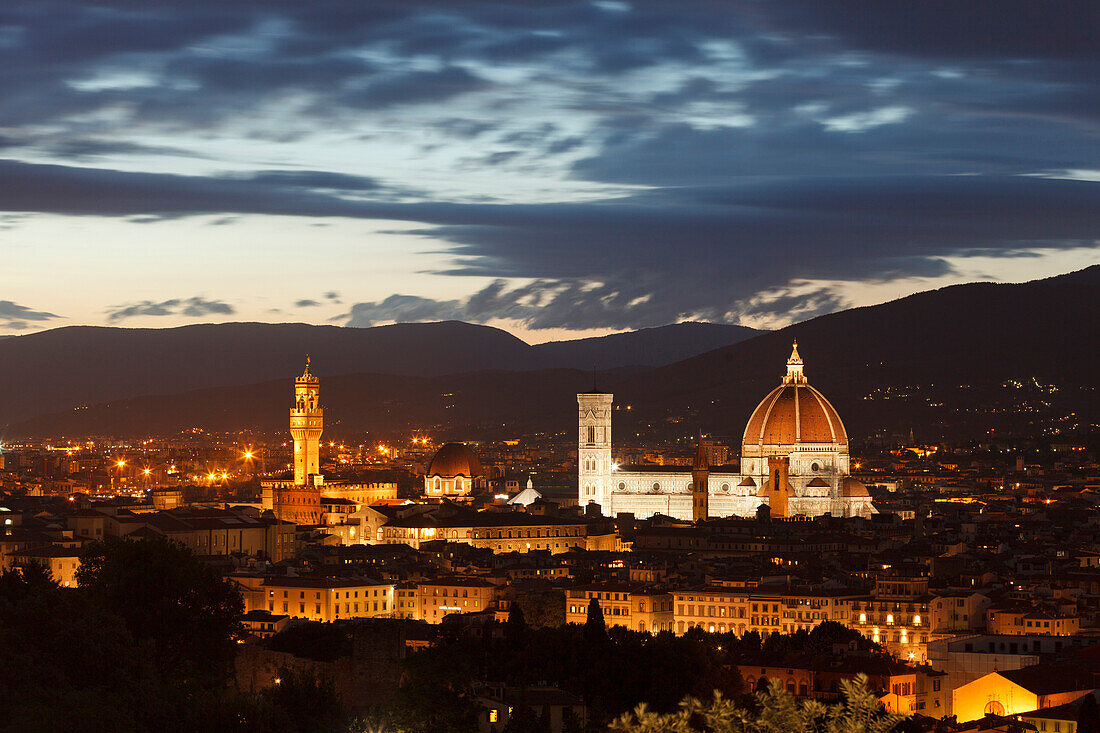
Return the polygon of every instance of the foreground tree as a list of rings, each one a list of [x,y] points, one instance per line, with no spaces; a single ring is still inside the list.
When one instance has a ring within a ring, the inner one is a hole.
[[[883,713],[876,696],[866,688],[867,678],[860,674],[855,680],[841,682],[843,701],[830,707],[816,701],[799,702],[776,680],[772,680],[768,689],[756,695],[758,710],[752,711],[740,707],[717,692],[708,704],[691,697],[684,700],[679,711],[664,715],[648,711],[644,704],[613,722],[610,729],[616,733],[764,733],[891,733],[906,716]]]
[[[128,631],[139,644],[150,643],[164,680],[216,688],[225,683],[236,652],[235,638],[240,634],[243,601],[236,588],[198,560],[188,548],[164,538],[152,537],[138,540],[110,538],[92,543],[85,549],[77,576],[81,591],[99,607],[122,618]]]

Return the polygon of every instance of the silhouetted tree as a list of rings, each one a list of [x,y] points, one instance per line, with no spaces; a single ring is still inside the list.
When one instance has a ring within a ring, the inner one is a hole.
[[[605,644],[608,638],[606,625],[602,610],[596,598],[591,598],[588,606],[586,622],[584,628],[584,637],[586,642],[593,645],[600,645]]]
[[[101,608],[121,617],[131,635],[140,643],[148,642],[153,645],[155,658],[164,678],[199,686],[216,687],[224,684],[236,652],[235,638],[240,634],[243,603],[239,590],[197,559],[188,548],[164,538],[154,537],[137,540],[111,538],[90,543],[83,552],[77,578],[82,592]]]

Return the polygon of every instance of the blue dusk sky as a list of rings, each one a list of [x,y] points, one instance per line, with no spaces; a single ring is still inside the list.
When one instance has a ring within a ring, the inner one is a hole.
[[[980,280],[1023,281],[1100,263],[1100,3],[1095,0],[665,0],[661,2],[163,0],[140,2],[3,1],[0,11],[0,335],[78,324],[157,327],[233,319],[366,326],[395,322],[458,319],[501,326],[532,342],[700,319],[767,328],[952,283]]]

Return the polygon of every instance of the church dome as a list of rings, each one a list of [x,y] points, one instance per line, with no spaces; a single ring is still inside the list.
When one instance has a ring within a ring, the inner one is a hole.
[[[866,497],[870,497],[869,493],[864,484],[853,478],[847,477],[841,482],[841,497],[845,498]]]
[[[485,475],[479,460],[472,450],[464,443],[453,442],[444,444],[437,452],[430,463],[426,476],[452,477],[461,476],[469,478]]]
[[[788,371],[782,384],[766,396],[750,417],[744,435],[743,446],[796,446],[803,443],[848,445],[848,440],[844,427],[835,409],[820,392],[808,384],[802,370],[802,361],[795,345],[787,365]]]

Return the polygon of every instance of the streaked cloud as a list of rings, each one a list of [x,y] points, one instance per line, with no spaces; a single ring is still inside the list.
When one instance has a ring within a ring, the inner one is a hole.
[[[174,316],[186,318],[196,318],[211,315],[231,315],[237,311],[233,306],[222,301],[210,300],[200,296],[194,296],[186,299],[173,299],[157,302],[147,300],[131,304],[119,306],[108,311],[107,316],[109,321],[117,321],[135,317],[150,316],[157,317]]]

